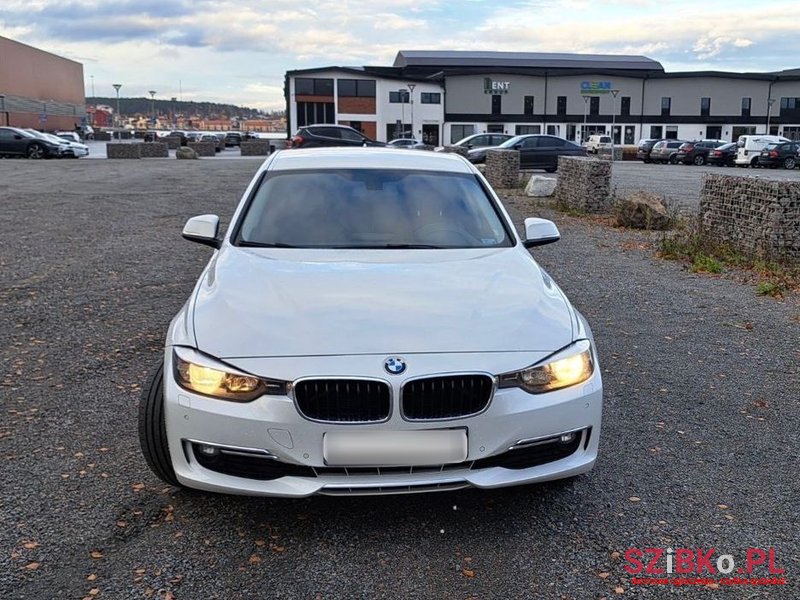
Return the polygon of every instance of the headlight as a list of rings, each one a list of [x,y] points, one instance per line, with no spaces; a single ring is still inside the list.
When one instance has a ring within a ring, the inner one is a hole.
[[[504,374],[499,377],[499,388],[519,387],[531,393],[538,394],[571,386],[584,382],[592,375],[594,366],[592,356],[591,343],[587,340],[581,340],[547,358],[545,363],[516,372]]]
[[[185,357],[180,356],[177,349],[173,354],[174,375],[178,384],[187,390],[211,397],[242,402],[251,401],[262,395],[285,395],[287,391],[287,382],[259,378],[251,375],[233,371],[228,367],[194,351],[186,349],[179,349]]]

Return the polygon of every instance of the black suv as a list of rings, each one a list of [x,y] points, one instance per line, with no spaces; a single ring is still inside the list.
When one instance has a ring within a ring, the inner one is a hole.
[[[40,138],[29,132],[13,127],[0,127],[0,156],[23,156],[32,159],[37,159],[55,157],[60,156],[62,147],[58,144],[44,138]]]
[[[386,144],[370,139],[351,127],[338,125],[324,124],[326,125],[313,125],[301,127],[291,139],[291,148],[331,147],[336,146],[372,146],[385,147]]]
[[[793,169],[800,164],[800,145],[796,142],[786,142],[771,143],[764,147],[758,158],[758,166],[776,168],[779,166],[789,170]]]
[[[706,163],[711,150],[726,144],[725,140],[700,140],[702,141],[687,142],[680,146],[675,156],[675,161],[687,164],[702,165]]]

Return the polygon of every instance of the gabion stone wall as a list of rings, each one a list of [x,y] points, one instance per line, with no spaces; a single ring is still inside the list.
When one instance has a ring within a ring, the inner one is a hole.
[[[800,260],[800,181],[781,181],[749,176],[737,176],[708,173],[704,175],[700,198],[700,218],[704,233],[717,241],[729,244],[736,250],[745,254],[778,259]]]
[[[169,156],[168,148],[167,144],[160,142],[147,142],[149,143],[134,144],[139,147],[140,158],[168,158]]]
[[[443,151],[447,153],[456,153],[466,158],[468,157],[468,149],[463,146],[444,146]]]
[[[141,157],[139,148],[137,147],[141,144],[139,144],[107,143],[106,148],[107,158],[112,159],[138,159]]]
[[[215,148],[216,144],[212,142],[188,142],[187,146],[195,150],[199,156],[204,157],[214,157],[216,153]]]
[[[496,189],[509,189],[519,187],[520,158],[519,151],[510,149],[488,149],[486,155],[486,160],[484,174],[491,186]]]
[[[165,136],[162,140],[168,144],[168,148],[173,150],[179,148],[181,145],[181,137],[177,136]]]
[[[251,141],[242,142],[240,147],[242,156],[265,156],[269,155],[270,149],[270,145],[269,140],[257,140]]]
[[[560,156],[558,160],[558,182],[553,196],[557,205],[567,208],[588,213],[611,213],[611,161],[583,157],[572,157]]]

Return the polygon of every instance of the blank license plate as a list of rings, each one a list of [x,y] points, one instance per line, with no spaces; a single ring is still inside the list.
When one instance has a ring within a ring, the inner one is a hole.
[[[323,437],[323,456],[327,465],[336,466],[411,466],[434,465],[463,462],[467,456],[467,429],[447,430],[397,431],[338,431],[325,433]]]

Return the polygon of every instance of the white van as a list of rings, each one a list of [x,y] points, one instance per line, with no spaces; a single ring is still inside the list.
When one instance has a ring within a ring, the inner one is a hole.
[[[769,143],[784,142],[791,141],[781,136],[754,134],[756,135],[743,135],[738,138],[737,143],[737,153],[734,162],[737,166],[757,166],[760,152]]]
[[[610,149],[612,146],[612,141],[610,136],[596,134],[598,135],[590,135],[589,139],[583,144],[587,152],[597,154],[599,149],[604,148]]]

